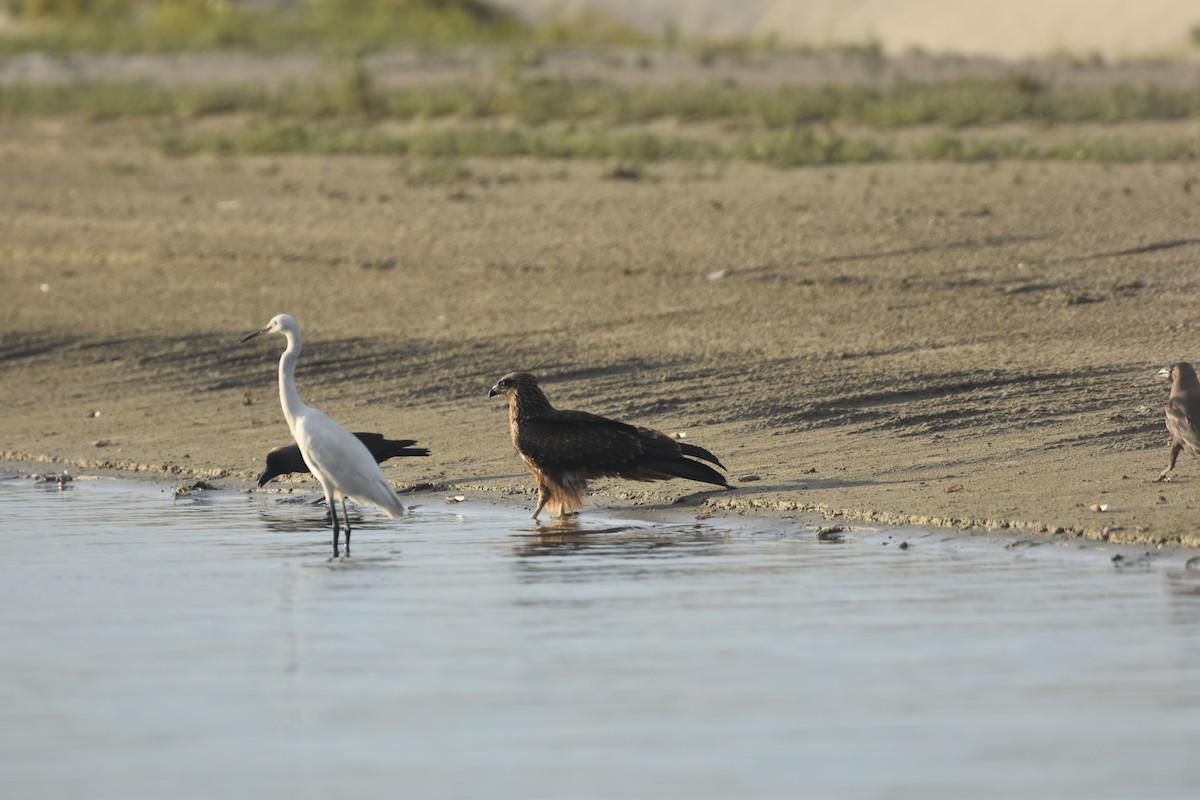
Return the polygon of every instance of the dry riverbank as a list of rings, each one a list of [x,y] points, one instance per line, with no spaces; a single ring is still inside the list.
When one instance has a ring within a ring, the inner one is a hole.
[[[508,443],[505,412],[485,392],[498,375],[517,367],[539,373],[553,402],[680,432],[723,457],[739,490],[688,498],[715,512],[816,510],[826,514],[951,526],[1010,526],[1125,541],[1200,544],[1200,464],[1185,455],[1174,484],[1151,483],[1166,461],[1161,365],[1200,357],[1195,320],[1199,246],[1194,164],[914,163],[780,170],[753,165],[658,164],[636,181],[612,179],[598,162],[482,161],[463,180],[429,185],[395,159],[324,156],[167,159],[145,144],[140,122],[80,125],[37,120],[4,123],[0,147],[0,458],[252,477],[268,447],[288,440],[273,384],[281,342],[237,340],[283,310],[299,318],[307,340],[297,379],[303,397],[350,427],[419,439],[435,456],[388,467],[397,484],[443,483],[448,490],[528,492],[531,482]],[[693,491],[681,481],[650,486],[601,481],[590,504],[667,503]]]

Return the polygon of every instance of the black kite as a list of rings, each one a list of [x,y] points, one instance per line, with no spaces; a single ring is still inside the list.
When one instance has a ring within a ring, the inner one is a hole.
[[[557,410],[553,408],[531,374],[518,372],[505,375],[489,390],[489,397],[504,395],[509,401],[511,434],[514,446],[534,476],[538,487],[539,497],[534,520],[545,506],[561,517],[576,511],[581,507],[588,480],[597,477],[617,477],[637,481],[651,481],[681,478],[732,488],[722,475],[696,458],[724,467],[713,454],[701,447],[684,443],[652,429],[631,425],[582,411]]]

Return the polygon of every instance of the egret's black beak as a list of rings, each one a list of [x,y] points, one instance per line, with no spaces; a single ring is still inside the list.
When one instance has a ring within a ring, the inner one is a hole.
[[[267,332],[266,327],[257,331],[247,335],[240,340],[240,343],[243,343],[249,340]]]

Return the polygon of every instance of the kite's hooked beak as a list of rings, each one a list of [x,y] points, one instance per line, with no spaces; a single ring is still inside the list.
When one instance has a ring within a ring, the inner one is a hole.
[[[1156,374],[1161,378],[1169,378],[1171,373],[1170,367],[1164,367]]]
[[[493,385],[490,389],[488,393],[488,397],[491,398],[503,393],[498,389],[498,385]]]
[[[249,334],[242,338],[239,343],[243,343],[258,336],[267,332],[266,327],[255,332]]]

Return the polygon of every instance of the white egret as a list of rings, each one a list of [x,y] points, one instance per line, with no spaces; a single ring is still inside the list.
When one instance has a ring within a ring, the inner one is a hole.
[[[291,315],[281,314],[271,319],[265,327],[244,337],[242,343],[265,333],[278,333],[286,338],[287,346],[279,361],[278,383],[283,413],[305,463],[322,486],[333,524],[333,552],[335,558],[339,556],[339,523],[335,503],[341,502],[346,525],[346,556],[350,555],[350,523],[344,500],[348,498],[360,503],[370,502],[378,506],[392,518],[404,513],[403,505],[370,451],[358,438],[323,413],[303,403],[296,388],[294,377],[296,363],[302,348],[302,339],[298,323]]]

